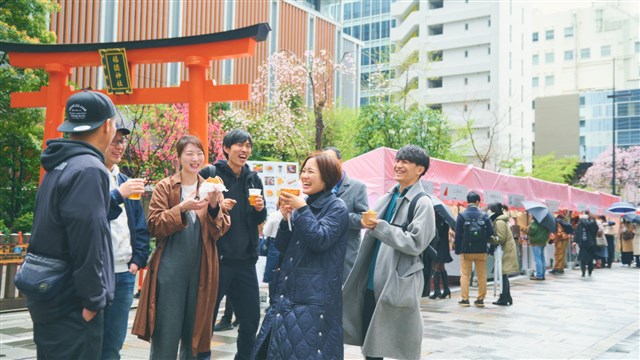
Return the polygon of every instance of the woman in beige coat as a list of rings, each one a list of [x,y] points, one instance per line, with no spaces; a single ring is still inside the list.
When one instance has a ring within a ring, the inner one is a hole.
[[[633,223],[627,221],[623,219],[620,228],[620,235],[619,233],[621,256],[621,261],[622,265],[627,265],[631,266],[633,258],[634,243],[635,231]]]
[[[516,244],[508,223],[509,219],[508,214],[503,214],[503,207],[501,203],[490,203],[488,208],[493,225],[495,237],[492,239],[492,243],[501,246],[503,251],[502,260],[502,280],[501,293],[499,299],[493,303],[494,305],[507,306],[512,305],[513,301],[511,295],[508,274],[518,272],[519,268],[517,262]]]

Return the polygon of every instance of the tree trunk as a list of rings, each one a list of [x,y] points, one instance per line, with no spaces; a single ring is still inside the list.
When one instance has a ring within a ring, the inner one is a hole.
[[[319,151],[323,149],[322,143],[322,139],[324,127],[323,118],[323,111],[324,103],[320,102],[317,106],[314,107],[314,112],[316,129],[315,136],[315,149]]]

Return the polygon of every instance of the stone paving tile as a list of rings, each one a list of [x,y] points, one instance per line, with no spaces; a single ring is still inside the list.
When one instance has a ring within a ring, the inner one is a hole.
[[[512,279],[512,295],[516,304],[509,307],[492,306],[493,296],[492,285],[489,285],[485,308],[463,308],[457,305],[459,298],[459,289],[455,288],[451,299],[422,299],[421,308],[424,324],[423,359],[581,359],[589,358],[608,359],[638,359],[638,349],[640,342],[640,306],[639,297],[640,271],[622,268],[616,263],[613,269],[596,270],[592,278],[581,278],[578,271],[567,271],[561,276],[548,276],[545,282],[534,282],[523,276]],[[27,312],[0,314],[0,359],[35,359],[35,348],[31,339],[32,325]],[[236,347],[237,329],[216,333],[212,339],[213,356],[217,359],[233,359]],[[149,354],[149,344],[129,334],[122,352],[123,359],[147,359]],[[345,360],[363,359],[359,347],[345,346]],[[130,327],[136,309],[130,313]],[[471,298],[478,292],[472,287]]]

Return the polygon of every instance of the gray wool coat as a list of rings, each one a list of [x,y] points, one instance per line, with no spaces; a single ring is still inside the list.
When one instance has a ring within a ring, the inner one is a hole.
[[[404,232],[400,226],[406,221],[410,201],[418,193],[424,190],[417,182],[407,193],[404,198],[399,198],[396,212],[391,223],[381,220],[374,230],[368,230],[365,234],[355,264],[343,288],[343,326],[345,343],[362,347],[362,353],[367,356],[406,359],[420,359],[423,332],[423,323],[420,311],[420,299],[424,284],[420,255],[436,234],[435,217],[432,201],[426,195],[417,202],[412,222]],[[365,290],[367,286],[369,268],[376,238],[382,242],[379,251],[374,274],[374,292],[376,300],[376,307],[366,335],[363,332],[363,311]],[[382,219],[393,194],[389,192],[378,200],[374,209]]]
[[[362,213],[368,211],[368,201],[367,188],[363,183],[346,175],[345,176],[336,193],[337,197],[343,200],[347,208],[349,214],[347,246],[343,268],[342,279],[343,285],[352,268],[357,256],[361,241],[361,223]]]

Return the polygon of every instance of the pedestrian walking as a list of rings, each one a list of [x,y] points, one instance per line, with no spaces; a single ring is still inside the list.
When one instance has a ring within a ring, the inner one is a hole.
[[[458,215],[456,222],[455,239],[455,253],[460,255],[461,265],[461,275],[460,279],[461,293],[461,300],[457,303],[464,307],[469,307],[469,291],[472,266],[474,266],[477,275],[478,283],[478,293],[477,298],[473,303],[478,307],[484,307],[484,300],[486,296],[487,286],[486,265],[487,249],[490,238],[494,232],[493,226],[488,215],[479,209],[479,205],[481,201],[480,195],[474,191],[470,191],[467,196],[468,207]]]
[[[604,217],[603,229],[604,227],[604,233],[607,243],[607,248],[608,252],[607,257],[607,265],[606,263],[607,268],[611,268],[613,263],[615,259],[615,236],[616,234],[615,229],[616,223],[613,221],[608,221]]]
[[[109,206],[109,174],[104,164],[104,154],[116,132],[115,116],[117,111],[110,99],[102,93],[90,91],[81,91],[70,96],[66,104],[66,120],[57,130],[69,135],[69,139],[55,139],[47,141],[47,147],[42,153],[40,160],[45,173],[37,193],[32,232],[27,256],[19,271],[35,282],[38,275],[51,275],[59,280],[47,283],[56,291],[41,298],[27,293],[27,306],[34,324],[34,338],[38,359],[100,359],[104,329],[104,308],[112,302],[114,294],[114,268],[110,229],[107,217]],[[41,264],[32,269],[35,259]],[[19,278],[16,283],[20,286]]]
[[[544,226],[540,225],[536,219],[532,217],[532,221],[528,230],[528,235],[530,244],[535,262],[536,269],[535,274],[530,276],[530,279],[540,281],[545,280],[546,264],[544,249],[549,239],[549,231]]]
[[[598,225],[587,210],[580,215],[580,219],[577,226],[574,241],[579,247],[578,260],[579,258],[582,277],[585,277],[585,273],[588,269],[588,275],[592,276],[594,265],[593,261],[594,261],[596,249],[596,238],[598,231]]]
[[[126,337],[129,315],[133,299],[133,294],[137,271],[146,266],[150,248],[150,242],[145,213],[141,201],[132,199],[136,195],[141,195],[144,191],[144,181],[140,179],[130,179],[124,174],[120,172],[118,165],[121,161],[127,145],[130,130],[121,124],[105,153],[105,164],[110,173],[110,208],[108,216],[110,222],[112,243],[114,258],[115,282],[115,290],[113,303],[106,307],[104,321],[104,339],[102,349],[102,359],[120,359],[120,353]]]
[[[385,195],[378,200],[374,208],[379,218],[361,222],[366,230],[358,256],[343,288],[344,309],[343,313],[344,339],[346,344],[361,346],[363,355],[368,359],[380,359],[384,357],[407,359],[420,359],[423,323],[420,313],[420,301],[424,284],[422,254],[436,234],[434,209],[431,200],[425,193],[419,180],[429,169],[429,157],[425,150],[415,145],[406,145],[396,153],[394,167],[394,178],[398,183]],[[411,215],[410,209],[413,202],[414,207]]]
[[[497,245],[502,247],[502,280],[501,293],[499,299],[493,303],[494,305],[507,306],[514,304],[511,295],[508,274],[518,272],[519,268],[517,262],[516,244],[508,223],[509,219],[508,213],[503,213],[503,207],[501,203],[492,203],[488,205],[489,215],[493,225],[495,236],[491,239],[492,244]]]
[[[635,229],[633,223],[622,218],[622,222],[620,228],[620,237],[621,263],[630,267],[633,260],[633,242],[635,235]]]
[[[274,303],[267,312],[258,335],[254,352],[254,359],[342,359],[344,355],[342,321],[342,266],[347,245],[349,216],[345,203],[331,191],[341,179],[341,167],[335,158],[323,153],[308,156],[303,163],[301,173],[302,192],[309,197],[305,198],[283,191],[280,197],[282,204],[280,211],[284,219],[290,219],[291,231],[286,220],[280,220],[275,241],[277,247],[282,253],[284,259],[276,278]]]
[[[332,190],[338,198],[342,199],[347,207],[349,214],[349,222],[348,239],[342,278],[343,284],[352,268],[358,253],[360,247],[362,235],[361,226],[362,213],[366,212],[369,208],[368,200],[367,189],[365,184],[349,176],[342,170],[341,178]],[[340,150],[334,147],[328,147],[323,150],[328,154],[336,158],[338,162],[342,165],[342,156]]]
[[[434,293],[428,297],[431,299],[443,299],[447,297],[451,298],[451,292],[448,283],[448,275],[445,266],[445,264],[452,262],[453,258],[451,258],[449,240],[450,228],[442,216],[437,212],[435,212],[435,217],[437,233],[438,238],[436,242],[435,247],[437,254],[433,264],[433,275]],[[426,279],[425,282],[426,293],[428,294],[430,289],[430,279]],[[440,289],[440,284],[442,284],[442,292]]]
[[[204,147],[196,136],[187,135],[179,139],[176,145],[176,151],[181,169],[174,175],[162,180],[155,186],[150,203],[148,224],[151,235],[156,237],[156,249],[149,263],[149,273],[145,279],[132,331],[142,339],[151,342],[150,359],[194,359],[197,353],[210,349],[214,304],[211,300],[217,294],[218,280],[218,260],[215,242],[229,230],[229,215],[222,205],[222,194],[217,188],[200,198],[200,186],[205,180],[197,174],[204,164]]]

